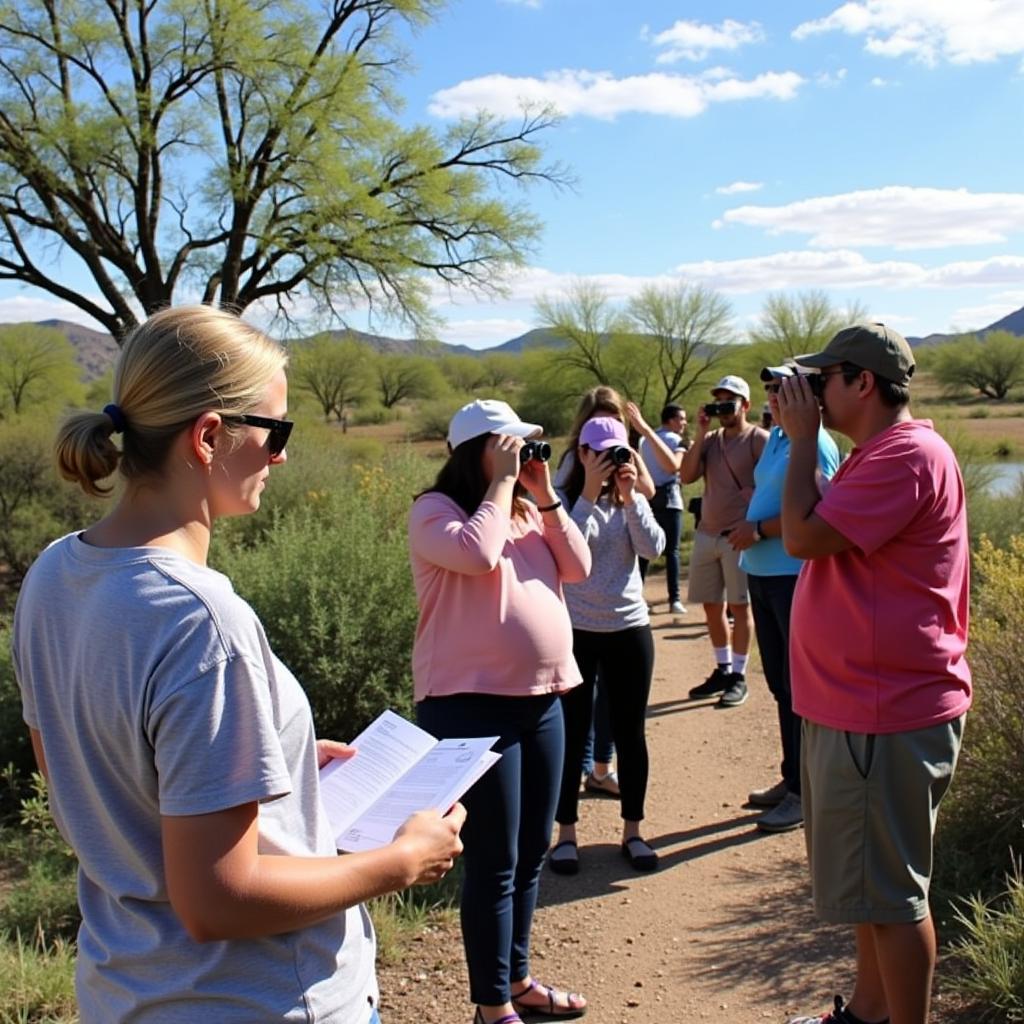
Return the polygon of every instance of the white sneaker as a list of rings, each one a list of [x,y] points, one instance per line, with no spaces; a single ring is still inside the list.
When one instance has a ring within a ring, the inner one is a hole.
[[[756,826],[760,831],[772,833],[779,833],[793,830],[802,826],[804,821],[802,809],[802,803],[800,795],[788,791],[782,801],[774,808],[766,812],[757,819]]]
[[[671,603],[670,608],[671,614],[680,615],[686,614],[687,610],[685,606],[678,600]]]

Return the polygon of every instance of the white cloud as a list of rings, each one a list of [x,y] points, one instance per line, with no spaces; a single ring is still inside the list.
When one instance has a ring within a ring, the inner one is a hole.
[[[838,69],[834,72],[822,72],[817,75],[815,80],[821,87],[835,87],[841,84],[846,78],[848,73],[847,69],[843,67]]]
[[[669,287],[681,283],[700,285],[731,294],[754,294],[771,291],[812,289],[863,290],[937,289],[948,290],[973,287],[998,287],[1008,284],[1018,285],[1024,278],[1024,257],[1006,256],[975,262],[956,262],[929,268],[917,262],[892,260],[871,261],[856,251],[841,249],[829,251],[794,250],[732,260],[708,260],[682,263],[659,275],[633,275],[610,273],[586,275],[562,273],[539,267],[526,267],[508,279],[509,294],[482,307],[493,315],[453,322],[468,324],[463,333],[468,337],[488,323],[494,324],[494,340],[503,340],[523,332],[522,310],[543,295],[564,295],[580,280],[599,286],[612,301],[622,302],[636,295],[645,286]],[[435,295],[435,310],[451,318],[458,308],[450,295]],[[1005,291],[993,297],[1007,302],[1007,310],[1024,304],[1024,293]],[[448,341],[456,337],[444,327],[439,333]],[[505,310],[508,319],[502,322],[493,314]]]
[[[1024,53],[1024,7],[1019,0],[973,0],[969,4],[962,0],[864,0],[860,2],[846,2],[823,18],[802,23],[792,32],[793,38],[800,40],[816,34],[837,31],[856,36],[866,36],[865,49],[875,55],[895,58],[905,56],[929,65],[944,61],[962,64],[993,60],[1002,56]]]
[[[763,228],[770,234],[795,233],[810,235],[809,244],[815,247],[878,246],[906,249],[1001,243],[1010,235],[1024,230],[1024,193],[973,193],[965,189],[944,189],[891,186],[808,199],[777,207],[747,205],[727,210],[715,226],[731,223]]]
[[[714,50],[733,51],[746,44],[760,42],[765,36],[758,22],[742,23],[728,18],[718,26],[683,20],[676,21],[671,27],[653,36],[652,41],[655,46],[663,48],[656,58],[656,62],[660,64],[676,62],[680,60],[702,61]]]
[[[986,327],[1020,308],[1021,303],[1014,305],[1003,302],[992,302],[985,304],[967,306],[956,309],[950,316],[946,331],[953,332],[963,330],[970,331]]]
[[[104,327],[77,307],[72,304],[55,299],[48,298],[41,294],[35,295],[17,295],[0,298],[0,323],[38,322],[45,320],[57,319],[79,324],[95,330],[106,331]],[[90,296],[90,300],[103,304],[98,296]]]
[[[516,6],[521,6],[533,9],[539,9],[542,5],[542,0],[500,0],[504,3]]]
[[[1012,256],[1002,256],[978,261],[958,261],[936,268],[929,272],[929,284],[936,287],[949,288],[968,286],[998,286],[1007,285],[1018,286],[1024,278],[1024,257]]]
[[[763,183],[759,182],[748,182],[740,180],[727,185],[718,187],[714,190],[717,194],[728,195],[758,191],[763,188]]]
[[[904,330],[909,326],[915,325],[919,317],[898,313],[871,310],[867,315],[865,319],[871,322],[877,322],[885,324],[895,328],[905,333],[912,333]]]
[[[461,344],[476,349],[488,348],[524,334],[537,325],[524,319],[495,317],[459,320],[450,320],[439,329],[438,333],[443,340],[451,344]]]
[[[680,277],[726,292],[746,293],[764,291],[814,288],[912,287],[924,284],[927,272],[916,263],[893,261],[871,262],[857,252],[841,249],[827,252],[787,251],[763,256],[721,261],[710,260],[680,264],[673,269]]]
[[[655,73],[617,78],[611,72],[566,69],[547,73],[543,78],[510,76],[495,74],[467,80],[435,93],[429,105],[430,114],[444,118],[457,118],[484,109],[500,116],[517,116],[525,104],[552,104],[566,116],[586,116],[611,121],[622,114],[641,113],[686,118],[702,114],[712,103],[764,98],[783,100],[792,100],[805,80],[795,72],[766,72],[748,80],[732,77],[687,76],[667,73]]]
[[[877,88],[883,88],[893,84],[888,80],[879,76],[875,76],[870,81],[870,85]]]

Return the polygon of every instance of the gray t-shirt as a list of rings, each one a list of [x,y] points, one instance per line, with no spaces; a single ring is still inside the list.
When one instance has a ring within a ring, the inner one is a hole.
[[[640,439],[639,452],[642,457],[656,487],[664,492],[665,500],[663,507],[668,510],[683,510],[682,492],[677,472],[669,472],[665,470],[653,452],[652,446],[645,437]],[[680,435],[664,427],[660,427],[655,432],[673,453],[681,448],[685,448]]]
[[[168,901],[161,856],[160,816],[204,814],[259,800],[259,850],[271,854],[334,856],[336,850],[319,798],[315,739],[308,701],[294,677],[273,654],[257,617],[223,575],[164,548],[98,549],[72,534],[52,544],[33,565],[22,587],[15,614],[13,649],[26,723],[42,735],[54,820],[79,857],[79,899],[83,920],[79,935],[76,986],[82,1024],[128,1021],[161,1024],[296,1022],[365,1023],[377,998],[373,926],[360,906],[313,926],[262,939],[198,943],[190,938]]]
[[[579,528],[592,551],[592,567],[588,578],[582,582],[564,584],[563,589],[573,628],[593,632],[611,632],[647,625],[650,620],[636,556],[654,560],[665,546],[665,533],[655,520],[646,498],[637,494],[632,506],[617,505],[606,493],[594,504],[581,496],[571,508],[570,516]],[[564,490],[558,494],[567,508],[569,504]]]

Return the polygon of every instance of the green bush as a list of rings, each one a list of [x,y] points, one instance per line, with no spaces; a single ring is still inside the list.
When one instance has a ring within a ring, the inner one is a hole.
[[[449,423],[454,413],[463,405],[472,400],[473,396],[453,394],[443,398],[421,403],[412,421],[411,436],[417,440],[442,440],[446,439]]]
[[[0,597],[0,604],[9,603],[14,591],[33,560],[48,543],[71,530],[85,526],[97,517],[101,504],[60,479],[53,465],[52,449],[54,426],[52,418],[26,415],[9,420],[0,420],[0,560],[10,577]]]
[[[17,866],[0,908],[0,932],[24,935],[44,934],[57,939],[73,940],[81,918],[77,904],[76,859],[57,830],[50,813],[43,776],[36,772],[32,777],[33,794],[22,802],[19,826],[0,831],[0,859],[4,864]]]
[[[997,899],[990,901],[975,897],[965,901],[957,913],[957,919],[964,933],[953,947],[964,969],[959,988],[976,1005],[977,1021],[1024,1022],[1024,881],[1019,865],[1006,879],[1006,889]]]
[[[985,900],[1000,892],[1016,858],[1024,854],[1024,789],[1020,781],[1024,755],[1024,537],[1014,537],[1006,549],[999,549],[983,536],[975,553],[970,647],[968,653],[974,679],[974,705],[968,718],[958,771],[940,819],[936,843],[936,890],[948,897],[977,892]]]
[[[229,575],[238,591],[252,604],[264,624],[275,653],[290,667],[309,694],[320,735],[341,739],[350,738],[387,706],[407,715],[411,710],[411,652],[417,614],[408,557],[406,519],[413,495],[431,476],[423,460],[401,454],[374,465],[337,461],[329,479],[306,491],[303,502],[282,501],[257,544],[217,542],[210,562]]]
[[[0,774],[0,822],[7,820],[19,809],[21,800],[26,794],[28,781],[36,766],[29,736],[29,731],[23,720],[21,694],[15,679],[11,651],[10,622],[0,618],[0,747],[4,760]]]

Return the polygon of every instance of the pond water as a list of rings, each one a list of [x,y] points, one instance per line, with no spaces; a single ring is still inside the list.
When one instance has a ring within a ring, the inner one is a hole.
[[[991,481],[986,489],[989,494],[995,496],[1002,496],[1015,493],[1021,486],[1024,475],[1024,463],[1012,462],[999,462],[987,466],[985,470],[990,470],[992,474]]]

